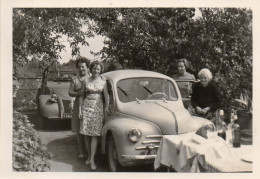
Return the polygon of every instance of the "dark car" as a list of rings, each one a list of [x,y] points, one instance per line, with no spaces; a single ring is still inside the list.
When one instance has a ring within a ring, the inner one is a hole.
[[[71,79],[72,76],[76,75],[77,72],[73,71],[66,71],[52,70],[48,67],[44,69],[44,70],[42,78],[42,82],[41,86],[38,90],[37,96],[36,99],[37,103],[38,111],[41,116],[39,120],[39,127],[42,128],[46,127],[46,124],[48,120],[67,120],[72,118],[72,113],[74,102],[74,98],[69,96],[68,93],[69,88]]]

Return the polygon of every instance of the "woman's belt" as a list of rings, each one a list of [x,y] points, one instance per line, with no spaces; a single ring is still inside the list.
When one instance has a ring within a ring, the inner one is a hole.
[[[102,99],[102,97],[103,97],[101,93],[88,93],[87,92],[86,97],[85,99],[94,100],[98,99]]]
[[[101,94],[101,92],[99,91],[88,91],[87,90],[86,95],[91,94]]]

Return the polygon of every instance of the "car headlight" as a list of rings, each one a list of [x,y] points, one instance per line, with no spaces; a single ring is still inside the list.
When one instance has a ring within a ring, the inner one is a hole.
[[[140,130],[136,128],[133,128],[128,131],[128,136],[129,140],[136,143],[138,141],[139,141],[142,135],[142,134]]]
[[[52,102],[57,102],[57,95],[56,94],[52,94],[50,100]]]

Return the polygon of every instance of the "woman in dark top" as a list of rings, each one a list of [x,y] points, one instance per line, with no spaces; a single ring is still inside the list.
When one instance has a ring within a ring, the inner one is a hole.
[[[217,87],[212,80],[212,74],[209,69],[203,68],[198,74],[200,81],[200,83],[195,84],[193,88],[193,94],[192,92],[191,102],[192,106],[194,109],[195,114],[208,118],[212,118],[212,112],[216,111],[220,106],[221,104],[221,99],[219,91]]]

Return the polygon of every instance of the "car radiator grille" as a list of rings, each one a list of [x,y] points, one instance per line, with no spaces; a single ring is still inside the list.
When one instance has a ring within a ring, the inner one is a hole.
[[[72,109],[70,108],[71,102],[70,100],[62,100],[64,108],[64,113],[72,113]]]
[[[163,135],[148,135],[144,138],[146,138],[146,140],[142,141],[142,146],[140,146],[136,147],[136,150],[147,150],[148,152],[150,151],[157,152],[158,147],[159,148],[162,136]]]

